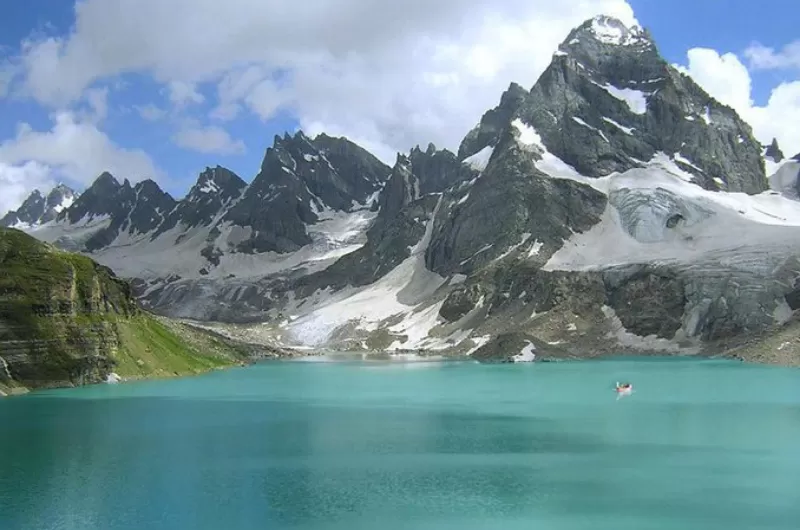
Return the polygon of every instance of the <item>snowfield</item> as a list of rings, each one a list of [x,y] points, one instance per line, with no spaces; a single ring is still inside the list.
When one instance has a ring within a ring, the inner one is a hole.
[[[340,257],[358,249],[366,243],[366,232],[376,214],[366,206],[349,213],[327,209],[320,211],[320,222],[308,226],[309,235],[313,242],[293,253],[282,254],[271,252],[252,254],[232,252],[230,248],[249,236],[248,228],[219,224],[220,235],[213,239],[214,246],[223,252],[218,266],[206,268],[208,275],[199,272],[207,263],[200,253],[208,244],[209,234],[217,219],[208,226],[189,228],[180,224],[151,240],[151,234],[120,234],[109,246],[91,254],[92,258],[109,267],[122,277],[137,277],[145,280],[163,278],[175,274],[187,279],[223,279],[233,275],[239,278],[257,278],[289,271],[303,267],[308,273],[324,269]],[[49,242],[60,240],[83,241],[99,230],[108,226],[109,219],[104,216],[82,221],[73,225],[49,223],[31,230],[32,235]]]
[[[426,232],[422,239],[412,250],[410,256],[388,274],[368,287],[346,289],[317,304],[316,308],[290,323],[287,335],[292,344],[311,346],[324,344],[337,329],[346,324],[356,322],[358,328],[367,331],[376,329],[381,321],[399,314],[405,314],[406,320],[391,331],[410,333],[412,340],[420,340],[427,336],[429,329],[436,325],[438,309],[423,311],[423,315],[412,316],[414,309],[436,291],[447,280],[426,269],[424,259],[425,252],[432,236],[433,222],[441,204],[441,197],[431,219],[426,226]]]
[[[550,259],[545,266],[545,270],[588,270],[623,264],[660,261],[689,263],[707,258],[736,260],[740,261],[755,258],[754,254],[765,252],[777,259],[800,248],[800,203],[774,190],[755,195],[708,191],[688,182],[692,177],[663,154],[658,154],[644,167],[598,179],[577,178],[609,196],[609,203],[601,221],[587,232],[573,235]],[[677,214],[675,228],[667,227],[668,220]]]

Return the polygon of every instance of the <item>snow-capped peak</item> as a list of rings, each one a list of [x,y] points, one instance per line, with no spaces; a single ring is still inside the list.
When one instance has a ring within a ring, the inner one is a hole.
[[[616,45],[629,45],[640,44],[648,40],[643,30],[637,25],[628,26],[620,20],[616,18],[604,15],[598,15],[591,20],[590,31],[597,40],[605,44]]]

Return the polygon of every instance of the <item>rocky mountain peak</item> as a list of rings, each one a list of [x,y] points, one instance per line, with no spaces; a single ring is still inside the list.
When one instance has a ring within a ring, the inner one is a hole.
[[[126,213],[133,203],[135,198],[135,193],[128,180],[124,179],[122,185],[110,172],[103,172],[74,202],[71,207],[58,214],[57,220],[67,220],[73,224],[85,218],[89,219],[101,216],[112,216],[116,214]]]
[[[58,183],[48,194],[46,200],[46,211],[41,222],[46,222],[55,218],[55,214],[59,213],[72,205],[79,194],[71,188],[63,183]]]
[[[411,153],[412,157],[416,156],[420,154],[425,154],[430,156],[436,153],[437,151],[435,144],[429,142],[424,152],[418,143],[414,148],[411,149]]]
[[[469,132],[459,146],[458,157],[461,161],[475,154],[485,147],[494,147],[497,143],[499,137],[503,130],[508,127],[513,118],[529,96],[529,92],[516,82],[512,82],[507,89],[501,96],[499,105],[483,114],[480,123]]]
[[[560,69],[572,70],[580,77],[587,77],[600,86],[613,86],[623,90],[637,89],[646,93],[655,91],[666,77],[667,64],[661,57],[654,42],[647,31],[635,26],[627,26],[621,21],[615,18],[602,15],[588,20],[572,31],[560,45],[554,55],[554,62]]]
[[[193,197],[212,195],[220,195],[226,199],[238,194],[246,187],[246,183],[237,175],[228,169],[218,165],[213,168],[208,167],[200,174],[197,181],[188,194]]]
[[[764,156],[774,162],[779,163],[783,161],[785,157],[779,146],[776,138],[773,138],[772,142],[765,148]]]
[[[132,188],[140,195],[151,195],[161,193],[165,193],[156,182],[151,179],[145,179],[138,182]],[[130,186],[129,182],[126,178],[125,182]]]
[[[37,189],[33,190],[17,210],[9,212],[0,219],[0,226],[11,226],[18,227],[35,226],[43,224],[54,219],[58,213],[71,205],[76,195],[69,186],[60,183],[45,196]]]
[[[346,139],[320,135],[311,141],[301,130],[293,135],[276,136],[274,145],[267,150],[259,173],[247,188],[239,201],[226,212],[224,220],[252,230],[251,238],[236,249],[240,251],[256,253],[270,251],[282,253],[294,251],[312,242],[306,226],[319,222],[323,213],[330,210],[348,212],[367,204],[386,179],[391,169],[367,151]]]
[[[606,15],[597,15],[583,23],[572,31],[564,42],[565,46],[578,46],[593,43],[609,46],[652,47],[653,42],[648,31],[636,25],[627,25],[620,19]]]
[[[115,190],[121,186],[119,182],[111,173],[107,172],[103,172],[97,177],[90,187],[90,189],[93,188],[98,191],[103,190]]]
[[[484,114],[478,125],[467,134],[459,149],[459,159],[466,160],[476,155],[483,164],[518,120],[530,130],[530,140],[541,148],[539,169],[554,176],[580,175],[590,177],[601,177],[639,167],[658,156],[666,156],[691,175],[694,183],[707,189],[758,193],[768,188],[761,158],[762,147],[753,138],[751,129],[734,110],[717,102],[691,79],[668,64],[660,55],[648,32],[608,17],[594,17],[572,31],[553,56],[553,60],[528,93],[513,84],[503,96],[499,106]]]
[[[214,167],[206,167],[183,200],[179,201],[166,217],[151,238],[154,239],[163,233],[174,228],[180,223],[186,228],[192,228],[200,226],[210,226],[216,218],[222,214],[228,206],[241,196],[247,185],[240,177],[228,169],[218,165]]]
[[[45,197],[37,188],[31,193],[16,211],[8,212],[0,221],[0,226],[10,227],[15,226],[20,227],[41,225],[55,219],[58,214],[70,206],[78,195],[74,190],[62,183],[58,183]]]

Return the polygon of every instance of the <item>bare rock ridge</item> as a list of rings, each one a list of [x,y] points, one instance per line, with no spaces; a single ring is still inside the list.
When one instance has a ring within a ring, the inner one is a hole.
[[[698,352],[729,338],[757,333],[787,321],[800,302],[800,177],[800,159],[786,159],[775,141],[765,147],[756,141],[748,124],[662,58],[649,32],[600,15],[576,27],[559,46],[549,66],[530,90],[513,83],[465,136],[456,153],[429,144],[398,155],[392,168],[346,138],[298,133],[276,137],[251,183],[220,166],[206,168],[184,198],[173,199],[150,180],[133,185],[104,173],[70,205],[49,218],[9,214],[7,223],[23,222],[33,236],[84,253],[131,281],[143,306],[164,315],[228,323],[260,323],[261,339],[278,344],[385,349],[435,349],[493,357],[498,348],[532,348],[555,357],[624,350]],[[528,353],[505,352],[508,360],[528,358]]]

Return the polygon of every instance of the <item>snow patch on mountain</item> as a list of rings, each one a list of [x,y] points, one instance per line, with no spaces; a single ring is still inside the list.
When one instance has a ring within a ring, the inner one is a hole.
[[[533,362],[535,361],[536,355],[535,353],[536,349],[535,345],[531,342],[527,340],[527,343],[518,354],[512,356],[512,360],[514,363]]]
[[[592,33],[597,40],[605,44],[620,46],[625,46],[638,44],[645,40],[641,29],[636,26],[631,27],[627,27],[618,20],[605,16],[596,16],[591,23],[591,29]]]
[[[477,171],[483,171],[486,167],[493,153],[494,149],[492,146],[486,146],[478,152],[464,159],[463,162],[467,164]]]
[[[706,125],[710,125],[714,122],[712,122],[710,107],[706,106],[704,110],[704,112],[701,116],[704,121]]]
[[[638,115],[644,115],[647,111],[647,98],[644,91],[627,88],[619,88],[613,85],[607,83],[602,85],[593,81],[593,83],[604,90],[615,98],[627,104],[631,112]]]
[[[441,301],[427,308],[407,313],[401,322],[387,329],[394,334],[405,335],[405,341],[395,340],[388,348],[389,350],[406,349],[442,349],[448,345],[444,344],[435,344],[436,340],[429,337],[429,332],[443,320],[439,316],[439,311],[444,302]]]
[[[635,129],[628,127],[624,126],[612,119],[607,117],[602,118],[605,122],[609,123],[625,133],[632,136]]]
[[[217,183],[210,179],[209,178],[198,190],[199,192],[204,193],[215,193],[219,191],[219,187],[218,187]]]
[[[72,195],[68,195],[64,197],[60,203],[53,207],[53,209],[57,214],[64,210],[70,207],[74,202],[77,196]]]
[[[534,162],[535,167],[541,171],[551,176],[556,177],[571,178],[580,180],[584,178],[576,169],[562,161],[562,160],[548,151],[537,131],[531,126],[523,122],[519,119],[512,120],[512,125],[519,133],[517,141],[527,147],[535,147],[542,158]]]
[[[737,261],[754,260],[760,253],[769,253],[777,258],[789,252],[789,246],[800,246],[800,203],[771,191],[752,196],[742,193],[712,192],[690,183],[686,173],[661,152],[644,168],[639,168],[597,179],[580,179],[609,195],[610,200],[601,222],[586,232],[573,235],[546,263],[544,270],[590,270],[631,263],[675,262],[690,263],[709,258]]]
[[[589,124],[582,119],[576,116],[573,116],[572,119],[577,123],[593,131],[599,135],[607,142],[609,141],[605,134],[601,131],[595,127]]]
[[[65,248],[78,248],[95,233],[107,227],[111,224],[111,218],[108,214],[91,215],[87,214],[76,222],[72,224],[66,223],[60,223],[54,220],[44,224],[27,227],[27,231],[36,238],[49,243],[64,243]]]
[[[680,153],[676,153],[673,157],[676,162],[679,162],[684,164],[701,173],[704,171],[698,167]]]
[[[441,197],[432,217],[427,223],[425,234],[418,244],[412,248],[411,255],[393,270],[376,282],[365,287],[345,289],[320,301],[313,310],[298,317],[290,325],[287,331],[289,339],[297,345],[314,346],[325,343],[337,329],[349,323],[355,324],[356,328],[369,331],[377,329],[380,322],[390,317],[402,314],[407,317],[422,302],[446,282],[446,279],[428,270],[425,265],[425,252],[431,239],[435,217],[441,203]],[[430,317],[426,312],[422,318],[413,321],[418,327],[422,322],[426,326],[431,324]],[[406,333],[411,332],[411,328],[403,328]]]
[[[177,275],[184,279],[197,278],[219,279],[234,276],[238,278],[254,278],[286,272],[302,267],[309,273],[324,269],[340,257],[361,248],[366,242],[366,232],[377,213],[363,207],[352,212],[337,211],[329,208],[319,209],[319,221],[306,227],[312,243],[292,253],[267,252],[254,254],[233,252],[233,248],[251,235],[251,228],[233,225],[227,222],[218,223],[224,212],[220,213],[209,225],[190,228],[181,223],[152,239],[150,233],[144,234],[122,231],[111,244],[91,254],[94,259],[111,268],[121,277],[138,277],[146,280]],[[87,217],[74,224],[52,222],[29,230],[33,236],[48,242],[59,242],[71,248],[77,248],[92,235],[110,224],[111,220],[107,215]],[[200,253],[211,245],[220,251],[219,264],[211,267]],[[216,227],[217,235],[212,234],[212,227]]]
[[[523,233],[520,241],[512,245],[502,254],[492,261],[500,261],[517,250],[517,249],[525,244],[529,240],[532,235],[531,233]]]

